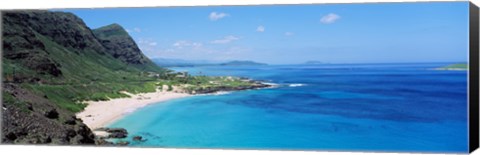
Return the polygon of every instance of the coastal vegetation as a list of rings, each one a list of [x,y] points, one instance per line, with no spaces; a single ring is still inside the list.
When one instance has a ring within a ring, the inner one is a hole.
[[[459,63],[457,64],[451,64],[443,67],[437,68],[435,69],[440,70],[468,70],[468,64],[464,63]]]
[[[211,76],[188,76],[183,78],[174,78],[170,80],[161,80],[156,84],[160,86],[167,85],[169,89],[166,91],[170,91],[171,86],[176,86],[180,88],[184,92],[191,94],[195,94],[212,93],[220,91],[228,91],[250,89],[261,88],[270,86],[263,83],[246,78],[233,77],[229,76],[221,76],[217,77]]]

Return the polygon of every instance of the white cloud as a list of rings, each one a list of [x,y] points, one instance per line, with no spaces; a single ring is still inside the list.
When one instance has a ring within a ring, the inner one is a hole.
[[[171,45],[177,48],[181,48],[179,49],[183,48],[188,47],[198,48],[204,45],[201,43],[188,41],[184,40],[179,40],[181,41],[178,41]]]
[[[126,32],[131,33],[131,30],[127,29],[126,28]]]
[[[165,44],[161,42],[157,42],[157,41],[151,38],[137,38],[136,41],[138,46],[142,51],[143,53],[149,57],[183,57],[187,58],[192,56],[194,57],[198,57],[195,55],[204,55],[209,51],[203,47],[203,44],[199,42],[195,42],[187,40],[179,40],[175,42],[170,46]]]
[[[226,61],[237,60],[240,58],[245,56],[245,54],[251,52],[252,50],[251,48],[245,47],[234,46],[232,47],[225,48],[219,49],[217,49],[213,51],[212,52],[213,57],[210,58],[218,61]]]
[[[287,36],[291,36],[295,34],[292,32],[285,32],[284,35]]]
[[[229,35],[230,36],[225,36],[224,38],[216,40],[211,41],[211,43],[216,44],[224,44],[229,43],[236,40],[237,40],[241,39],[235,36]]]
[[[139,38],[137,42],[137,44],[141,51],[148,56],[149,56],[158,52],[158,43],[152,39],[148,38]]]
[[[156,42],[151,39],[149,39],[139,38],[138,41],[139,46],[142,45],[142,46],[146,45],[151,46],[156,46],[157,44],[157,42]]]
[[[135,28],[132,30],[138,33],[141,32],[141,29],[136,27],[137,28]]]
[[[229,16],[229,14],[223,13],[211,12],[209,16],[209,19],[212,21],[216,21],[225,17]]]
[[[261,25],[257,27],[256,31],[259,32],[264,32],[265,31],[265,27]]]
[[[165,46],[163,42],[158,42],[158,46],[150,46],[154,41],[153,39],[137,39],[140,48],[144,53],[146,55],[151,58],[169,58],[176,59],[199,60],[225,61],[232,60],[237,60],[240,58],[245,58],[245,56],[252,52],[252,49],[247,47],[237,46],[228,44],[228,46],[224,46],[216,44],[203,44],[200,42],[196,42],[189,40],[180,40],[172,42],[168,45]],[[235,40],[236,37],[228,36],[224,38],[231,39]]]
[[[339,19],[340,19],[340,16],[336,14],[333,13],[329,13],[329,14],[322,17],[320,21],[321,23],[326,24],[331,24],[335,22]]]
[[[158,43],[152,39],[150,38],[138,38],[136,42],[137,42],[137,44],[140,49],[145,55],[150,56],[154,55],[158,52],[158,48],[157,47]]]
[[[157,42],[151,42],[147,44],[151,46],[156,46],[157,44]]]

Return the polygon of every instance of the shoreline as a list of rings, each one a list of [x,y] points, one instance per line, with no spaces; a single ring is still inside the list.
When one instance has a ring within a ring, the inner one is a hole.
[[[181,93],[172,91],[170,92],[157,90],[156,92],[146,93],[133,94],[126,92],[122,92],[132,97],[111,99],[107,101],[87,101],[85,102],[87,105],[84,110],[75,115],[82,120],[84,124],[85,124],[97,135],[104,135],[101,133],[96,133],[96,129],[104,127],[109,124],[124,117],[127,114],[131,113],[140,108],[144,107],[148,105],[166,101],[174,99],[188,97],[193,95],[186,93]]]
[[[144,107],[148,105],[168,101],[174,99],[200,95],[220,95],[227,94],[231,92],[245,90],[250,90],[268,88],[274,88],[278,86],[277,84],[269,83],[259,83],[261,84],[249,87],[240,87],[236,89],[217,89],[213,91],[200,92],[196,93],[189,93],[178,87],[174,86],[172,91],[165,91],[168,87],[164,85],[161,90],[157,89],[156,92],[133,94],[126,92],[120,92],[131,96],[126,98],[120,98],[112,99],[105,101],[84,101],[87,105],[84,110],[76,114],[76,117],[82,120],[84,124],[88,126],[96,136],[102,137],[106,137],[107,133],[104,131],[97,130],[97,129],[106,128],[106,126],[120,119],[126,115],[135,111],[140,108]]]

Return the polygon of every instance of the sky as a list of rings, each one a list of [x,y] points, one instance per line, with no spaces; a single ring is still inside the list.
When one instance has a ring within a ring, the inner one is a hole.
[[[272,64],[296,64],[308,61],[318,61],[326,63],[397,63],[420,62],[466,62],[468,58],[468,2],[425,2],[421,3],[385,3],[339,4],[292,5],[222,6],[135,8],[67,9],[59,11],[71,12],[83,19],[87,26],[94,29],[114,23],[120,24],[131,35],[145,55],[151,58],[160,58],[194,60],[229,61],[234,60],[248,60]]]

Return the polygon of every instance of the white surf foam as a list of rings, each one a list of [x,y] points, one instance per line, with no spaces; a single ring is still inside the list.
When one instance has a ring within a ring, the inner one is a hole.
[[[290,84],[287,86],[292,87],[297,87],[304,86],[307,84],[295,83],[294,84]]]
[[[222,95],[229,94],[232,92],[228,91],[221,91],[213,93],[213,95]]]

